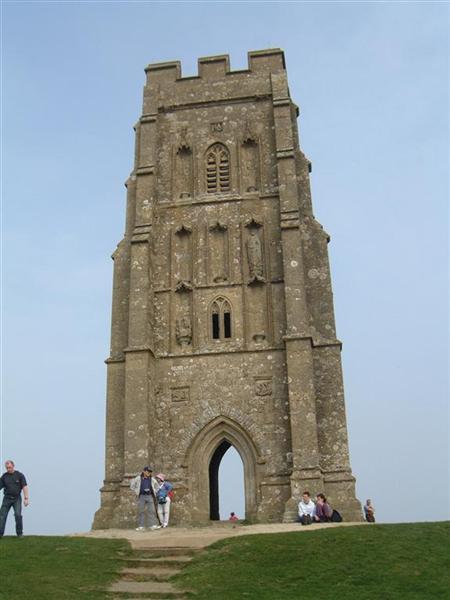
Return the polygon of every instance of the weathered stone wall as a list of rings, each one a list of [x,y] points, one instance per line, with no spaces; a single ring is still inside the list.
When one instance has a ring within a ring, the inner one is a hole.
[[[199,59],[199,76],[183,78],[179,62],[148,65],[143,114],[136,126],[135,167],[128,181],[126,234],[115,253],[111,354],[108,363],[106,474],[101,509],[97,512],[93,527],[131,526],[135,519],[135,501],[128,490],[129,481],[147,462],[167,473],[176,486],[172,522],[199,522],[209,520],[209,466],[215,451],[224,440],[236,447],[243,459],[247,518],[264,521],[294,519],[298,500],[305,486],[315,493],[325,490],[345,515],[354,518],[359,510],[349,464],[339,344],[336,339],[327,246],[329,238],[313,217],[309,184],[310,163],[298,148],[297,108],[290,98],[282,50],[249,52],[249,70],[230,72],[228,56]]]

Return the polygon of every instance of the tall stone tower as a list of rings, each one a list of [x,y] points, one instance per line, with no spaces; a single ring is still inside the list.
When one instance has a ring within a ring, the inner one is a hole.
[[[142,116],[136,126],[135,166],[127,183],[126,233],[114,253],[111,354],[107,360],[106,475],[93,528],[127,527],[135,524],[136,506],[128,484],[147,462],[168,475],[175,487],[172,523],[198,523],[218,519],[218,468],[223,455],[233,445],[242,459],[244,469],[246,518],[255,521],[294,520],[302,490],[323,491],[347,519],[360,519],[360,506],[355,497],[355,480],[350,470],[340,353],[342,344],[336,337],[326,232],[313,216],[309,180],[310,163],[299,148],[297,125],[298,109],[290,97],[283,51],[275,49],[250,52],[248,70],[230,71],[228,55],[200,58],[198,76],[182,77],[179,61],[148,65]]]

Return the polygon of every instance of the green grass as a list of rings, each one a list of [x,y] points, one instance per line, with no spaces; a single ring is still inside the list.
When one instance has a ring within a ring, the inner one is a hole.
[[[305,531],[282,534],[250,535],[218,542],[204,551],[174,579],[177,584],[196,593],[192,597],[199,600],[415,600],[450,599],[450,522],[395,525],[380,525],[313,530],[313,526]],[[108,598],[105,590],[116,577],[122,564],[119,559],[131,554],[127,541],[60,537],[5,537],[0,542],[0,600],[98,600]]]
[[[251,535],[217,542],[200,555],[175,578],[176,584],[195,593],[195,600],[413,600],[450,599],[450,522],[391,525],[370,525],[354,527],[313,530],[281,534]]]
[[[116,579],[121,563],[119,559],[132,552],[127,541],[121,540],[108,540],[83,538],[24,536],[23,538],[5,537],[0,541],[0,598],[11,600],[94,600],[108,598],[104,591],[110,582]]]

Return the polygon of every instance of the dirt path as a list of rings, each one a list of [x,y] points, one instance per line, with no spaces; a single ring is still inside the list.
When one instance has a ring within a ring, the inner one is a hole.
[[[178,548],[184,547],[189,548],[203,548],[221,539],[245,535],[288,532],[295,531],[304,533],[326,528],[354,526],[365,524],[360,522],[351,523],[331,523],[302,526],[296,523],[282,524],[266,524],[244,525],[226,522],[202,527],[170,527],[153,531],[138,532],[134,530],[117,529],[97,530],[85,533],[71,534],[77,536],[112,539],[117,538],[123,538],[128,540],[134,549],[167,548],[171,547]]]

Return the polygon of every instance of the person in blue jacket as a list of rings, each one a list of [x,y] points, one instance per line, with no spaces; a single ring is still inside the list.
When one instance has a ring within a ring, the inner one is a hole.
[[[162,528],[167,528],[169,521],[171,503],[173,496],[173,486],[166,478],[164,474],[160,473],[156,475],[157,489],[156,494],[158,515]]]

